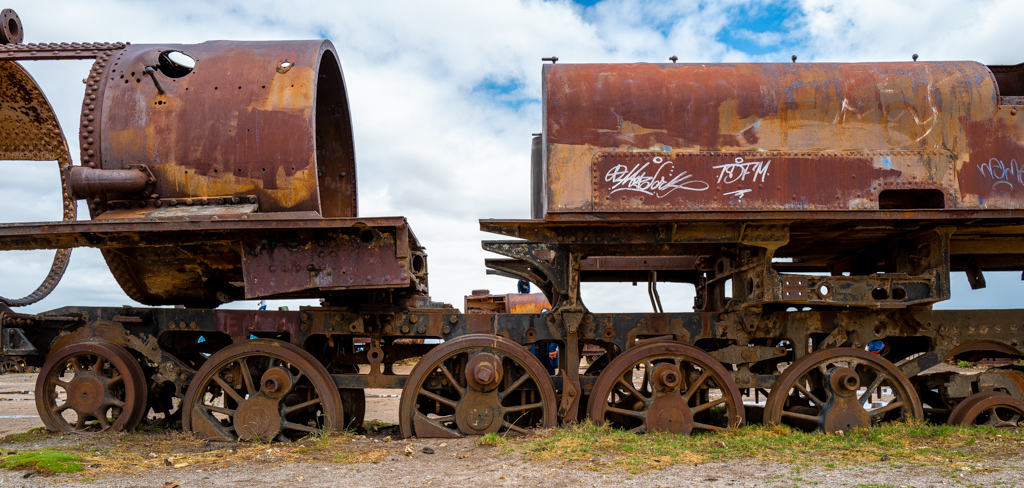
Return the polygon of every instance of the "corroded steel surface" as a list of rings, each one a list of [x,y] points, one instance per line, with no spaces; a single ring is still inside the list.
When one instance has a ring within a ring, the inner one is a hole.
[[[42,91],[29,74],[15,61],[0,61],[0,159],[41,161],[54,160],[58,163],[63,197],[63,221],[76,221],[77,205],[66,189],[67,169],[71,162],[69,150],[55,113]],[[0,298],[0,302],[10,306],[25,306],[36,302],[47,296],[55,287],[65,271],[70,258],[71,249],[58,249],[48,273],[39,287],[27,296],[19,299]]]
[[[355,166],[347,99],[340,64],[329,41],[240,42],[213,41],[195,45],[130,45],[106,62],[94,94],[98,116],[83,123],[83,135],[96,138],[81,160],[109,170],[140,162],[150,166],[157,180],[154,193],[169,198],[212,198],[236,195],[257,195],[261,211],[315,211],[326,217],[351,217],[356,215]],[[166,53],[183,53],[195,61],[192,69],[167,61]],[[103,212],[103,201],[89,202],[94,216]]]
[[[546,212],[754,209],[878,209],[880,194],[886,190],[937,190],[943,193],[936,208],[1024,208],[1024,185],[1018,180],[1019,122],[1010,106],[1000,104],[995,78],[987,67],[973,62],[942,62],[938,63],[659,65],[655,64],[583,65],[552,64],[544,67]]]

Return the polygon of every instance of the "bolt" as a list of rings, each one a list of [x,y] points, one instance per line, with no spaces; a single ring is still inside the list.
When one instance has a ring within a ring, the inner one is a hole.
[[[457,316],[453,315],[449,317],[449,323],[454,324],[452,325],[457,324],[458,320]]]

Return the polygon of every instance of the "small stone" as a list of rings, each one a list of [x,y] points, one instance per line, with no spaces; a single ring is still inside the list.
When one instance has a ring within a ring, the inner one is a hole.
[[[411,445],[407,445],[404,450],[405,454],[407,457],[411,457],[413,455],[414,451]]]
[[[170,458],[168,458],[164,460],[165,467],[166,466],[173,466],[174,463],[172,462]]]
[[[434,454],[434,450],[432,448],[428,447],[424,447],[421,451],[425,454]]]
[[[846,433],[842,430],[837,430],[836,432],[835,430],[835,435],[840,436],[844,436],[845,434]]]
[[[437,447],[442,448],[446,447],[449,445],[445,442],[443,442]]]
[[[881,461],[888,461],[890,459],[888,455],[884,455],[880,457]]]
[[[722,449],[726,449],[727,447],[727,445],[722,441],[716,441],[715,444],[715,446]]]
[[[102,466],[99,464],[93,464],[91,465],[88,466],[93,469],[98,468]]]
[[[155,458],[159,456],[155,453],[152,452],[147,455],[151,458]]]

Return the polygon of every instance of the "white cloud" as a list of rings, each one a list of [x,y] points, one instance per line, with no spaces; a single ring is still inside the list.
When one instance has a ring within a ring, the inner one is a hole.
[[[224,2],[183,0],[172,4],[102,0],[90,2],[19,0],[11,2],[23,21],[28,42],[77,41],[130,41],[134,43],[193,43],[211,39],[297,39],[329,36],[338,50],[348,86],[355,135],[361,216],[405,215],[428,252],[432,296],[461,307],[463,295],[476,288],[513,292],[514,281],[485,275],[482,259],[493,256],[481,251],[480,240],[499,238],[478,232],[479,218],[526,218],[529,214],[529,137],[540,130],[540,58],[555,55],[563,62],[664,62],[673,54],[683,62],[788,60],[790,52],[753,56],[718,41],[722,29],[739,27],[741,13],[767,5],[736,0],[658,2],[607,0],[587,9],[565,1],[388,1],[290,2],[262,0]],[[973,59],[997,63],[1016,63],[1013,20],[1022,16],[1024,5],[1011,1],[854,2],[806,0],[799,4],[802,13],[787,21],[786,40],[798,43],[801,60],[847,61],[908,59],[915,51],[925,59]],[[53,220],[61,215],[54,164],[18,162],[0,165],[7,176],[0,184],[0,221]],[[65,305],[128,304],[96,250],[75,250],[70,271],[54,296],[27,310],[40,311]],[[71,139],[73,160],[77,161],[76,130],[87,62],[26,62],[48,95]],[[53,255],[41,252],[11,260],[0,257],[1,294],[15,295],[35,289]],[[623,309],[649,310],[644,287],[620,293],[596,284],[586,298],[603,305],[620,300]],[[685,290],[666,290],[663,294],[685,311],[693,297]],[[495,95],[479,88],[490,82],[512,87],[511,93]],[[775,42],[774,34],[758,34],[761,43]]]

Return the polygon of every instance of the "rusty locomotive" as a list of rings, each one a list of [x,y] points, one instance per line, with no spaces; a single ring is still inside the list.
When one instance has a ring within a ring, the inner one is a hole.
[[[830,432],[916,417],[947,423],[1016,426],[1024,413],[1024,372],[1020,366],[1024,318],[1015,310],[939,311],[931,304],[950,298],[950,272],[965,271],[973,288],[985,286],[983,271],[1024,271],[1024,183],[1017,158],[1024,146],[1024,67],[958,62],[839,64],[545,64],[543,71],[544,130],[533,141],[531,219],[481,221],[481,230],[515,239],[484,241],[484,248],[504,257],[485,261],[489,272],[533,282],[553,307],[546,313],[463,312],[428,297],[426,252],[403,217],[358,217],[352,130],[341,64],[330,41],[210,42],[195,45],[23,44],[20,19],[5,9],[0,29],[0,159],[58,161],[63,186],[64,221],[0,225],[0,249],[57,249],[51,272],[37,291],[22,299],[5,299],[0,319],[3,358],[38,367],[35,404],[46,427],[59,431],[129,430],[145,419],[162,418],[208,439],[284,440],[363,423],[365,388],[403,388],[399,416],[403,436],[449,437],[542,427],[589,418],[633,431],[717,431],[767,421]],[[66,307],[34,315],[13,310],[49,294],[61,277],[72,247],[98,247],[123,290],[146,307]],[[82,104],[79,165],[73,162],[49,102],[19,62],[40,59],[93,59]],[[580,298],[582,281],[647,282],[653,313],[592,313]],[[234,299],[319,298],[322,304],[293,311],[217,310]],[[690,283],[696,288],[695,310],[682,314],[662,310],[657,283]],[[969,374],[940,366],[954,359],[1006,358],[999,366]],[[530,346],[557,344],[558,372],[550,375]],[[421,356],[408,375],[396,374],[395,362]],[[78,201],[87,204],[91,220],[75,221]]]

